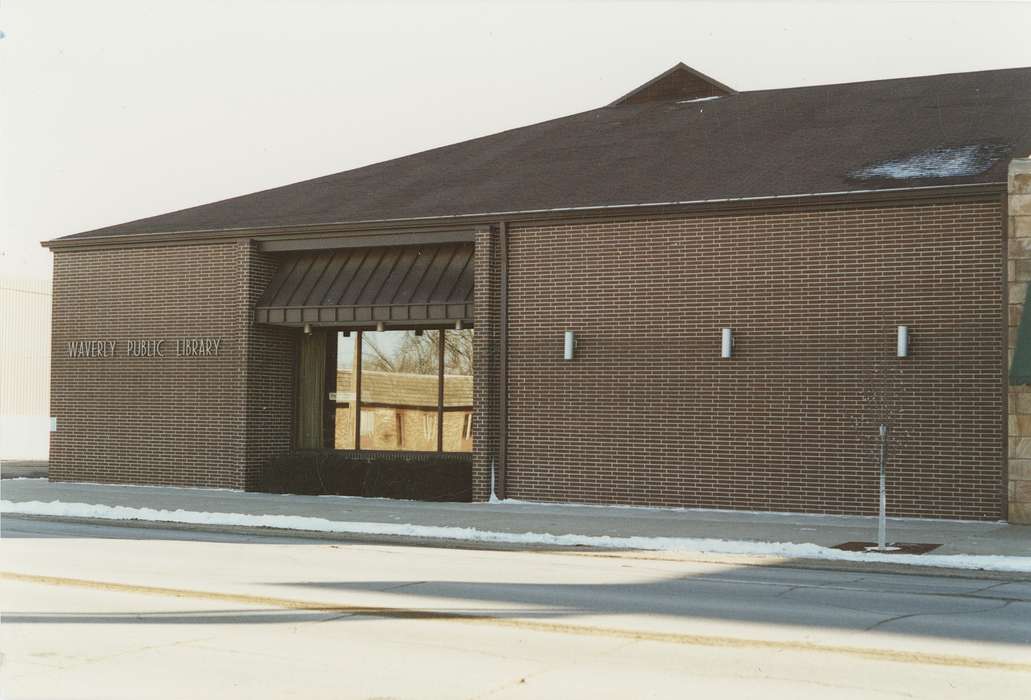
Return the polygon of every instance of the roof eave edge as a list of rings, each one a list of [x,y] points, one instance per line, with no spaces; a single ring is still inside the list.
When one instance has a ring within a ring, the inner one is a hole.
[[[554,217],[609,215],[666,209],[728,208],[768,204],[785,206],[822,200],[857,199],[869,200],[896,199],[913,193],[922,198],[930,198],[959,191],[966,196],[991,195],[1005,192],[1006,180],[981,183],[836,191],[815,193],[657,202],[653,203],[619,204],[504,211],[407,218],[347,221],[297,226],[244,227],[229,229],[208,229],[142,233],[130,233],[78,238],[58,238],[40,242],[42,246],[49,249],[107,246],[119,243],[220,242],[242,239],[268,240],[292,236],[352,233],[356,235],[379,231],[385,234],[404,229],[421,229],[436,231],[445,228],[483,226],[502,220],[533,220]]]

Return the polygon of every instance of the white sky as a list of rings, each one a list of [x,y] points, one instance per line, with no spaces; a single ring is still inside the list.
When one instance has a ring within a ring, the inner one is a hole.
[[[626,0],[569,0],[554,2],[352,2],[315,0],[0,0],[0,275],[49,276],[51,258],[38,241],[281,185],[600,106],[682,61],[739,90],[759,89],[1031,65],[1031,2],[654,2]]]

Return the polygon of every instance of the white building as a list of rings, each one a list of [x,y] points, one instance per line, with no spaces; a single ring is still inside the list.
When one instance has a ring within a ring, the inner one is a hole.
[[[2,276],[0,280],[0,460],[44,460],[48,458],[50,425],[49,406],[51,326],[51,280]]]

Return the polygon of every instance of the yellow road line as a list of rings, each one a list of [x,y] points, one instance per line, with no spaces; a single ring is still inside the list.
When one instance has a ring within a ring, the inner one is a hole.
[[[62,577],[0,572],[0,580],[13,581],[103,591],[163,596],[235,603],[284,609],[372,616],[401,619],[441,620],[465,623],[486,624],[529,631],[618,638],[630,640],[713,647],[825,653],[854,656],[873,660],[952,667],[1000,670],[1031,673],[1031,663],[1010,662],[952,655],[788,641],[757,640],[715,635],[703,635],[642,631],[505,618],[494,615],[481,615],[409,608],[351,605],[255,595],[137,585]]]

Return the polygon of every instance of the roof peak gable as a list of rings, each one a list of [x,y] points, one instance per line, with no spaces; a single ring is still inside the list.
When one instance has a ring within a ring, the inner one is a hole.
[[[693,99],[709,97],[717,97],[734,94],[736,90],[688,66],[681,61],[673,67],[612,102],[607,106],[616,106],[658,101]]]

